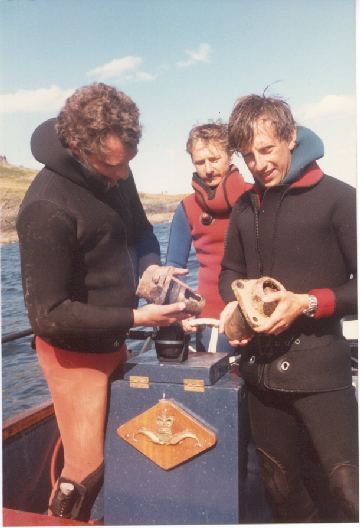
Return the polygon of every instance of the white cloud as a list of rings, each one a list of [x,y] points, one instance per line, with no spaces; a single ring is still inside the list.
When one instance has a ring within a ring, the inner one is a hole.
[[[140,81],[149,81],[154,80],[158,77],[156,74],[152,74],[147,72],[141,71],[137,72],[136,72],[134,76],[134,79]]]
[[[125,81],[150,81],[156,79],[157,75],[143,71],[139,69],[143,61],[141,57],[133,56],[128,56],[121,58],[117,58],[101,66],[95,68],[87,72],[87,76],[96,78],[99,80],[104,80],[113,79],[118,83]]]
[[[127,57],[113,59],[113,60],[101,66],[95,68],[87,72],[87,76],[92,77],[96,77],[101,80],[108,79],[116,77],[121,76],[130,71],[136,70],[142,63],[141,57],[133,56],[125,56]]]
[[[334,116],[348,116],[352,114],[355,115],[356,109],[356,100],[355,96],[345,95],[326,95],[319,102],[307,104],[298,109],[296,113],[301,119],[313,119]]]
[[[73,89],[65,90],[56,85],[53,85],[48,88],[41,88],[33,90],[19,90],[13,93],[5,94],[0,94],[0,113],[31,112],[45,112],[58,111],[64,103],[66,98],[73,93]]]
[[[187,67],[199,62],[209,62],[210,49],[210,45],[206,43],[201,43],[196,50],[185,50],[185,53],[190,57],[186,60],[177,62],[177,67]]]

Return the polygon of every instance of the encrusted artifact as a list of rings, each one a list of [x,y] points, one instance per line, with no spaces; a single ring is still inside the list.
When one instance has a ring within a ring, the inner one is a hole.
[[[231,286],[234,292],[238,305],[225,324],[225,333],[230,340],[250,339],[254,334],[254,328],[266,322],[276,308],[277,302],[263,302],[264,295],[278,291],[284,290],[283,285],[275,279],[268,277],[262,277],[258,279],[238,279],[232,282]]]
[[[199,315],[205,305],[205,299],[199,294],[191,289],[188,285],[177,278],[174,274],[175,267],[169,266],[151,266],[144,271],[137,289],[136,295],[145,299],[149,302],[155,304],[162,305],[170,304],[181,301],[185,302],[186,307],[185,311],[193,315]]]

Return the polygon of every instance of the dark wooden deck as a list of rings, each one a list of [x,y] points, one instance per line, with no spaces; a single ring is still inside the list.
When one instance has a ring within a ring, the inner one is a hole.
[[[49,516],[44,514],[40,514],[16,510],[12,509],[4,508],[3,511],[3,527],[17,526],[21,527],[28,526],[60,526],[65,525],[69,526],[74,525],[89,525],[88,523],[67,519]]]

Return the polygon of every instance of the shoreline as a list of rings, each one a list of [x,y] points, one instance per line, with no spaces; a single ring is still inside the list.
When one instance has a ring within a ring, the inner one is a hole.
[[[0,247],[10,244],[18,242],[18,239],[15,225],[19,207],[28,188],[37,173],[35,170],[16,166],[4,162],[0,164],[0,182],[1,214]],[[170,222],[178,205],[187,194],[147,193],[139,192],[139,196],[148,219],[152,225]]]
[[[174,212],[161,213],[146,213],[146,206],[145,208],[145,212],[150,223],[153,225],[163,224],[171,222]],[[0,236],[0,248],[11,244],[18,243],[18,238],[17,233],[15,227],[8,229],[7,228],[6,232],[1,231]]]

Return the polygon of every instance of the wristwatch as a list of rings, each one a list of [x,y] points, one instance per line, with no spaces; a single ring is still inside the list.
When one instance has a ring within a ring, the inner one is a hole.
[[[307,316],[308,317],[314,317],[318,307],[318,303],[317,298],[313,295],[308,295],[308,308],[303,311],[303,314]]]

